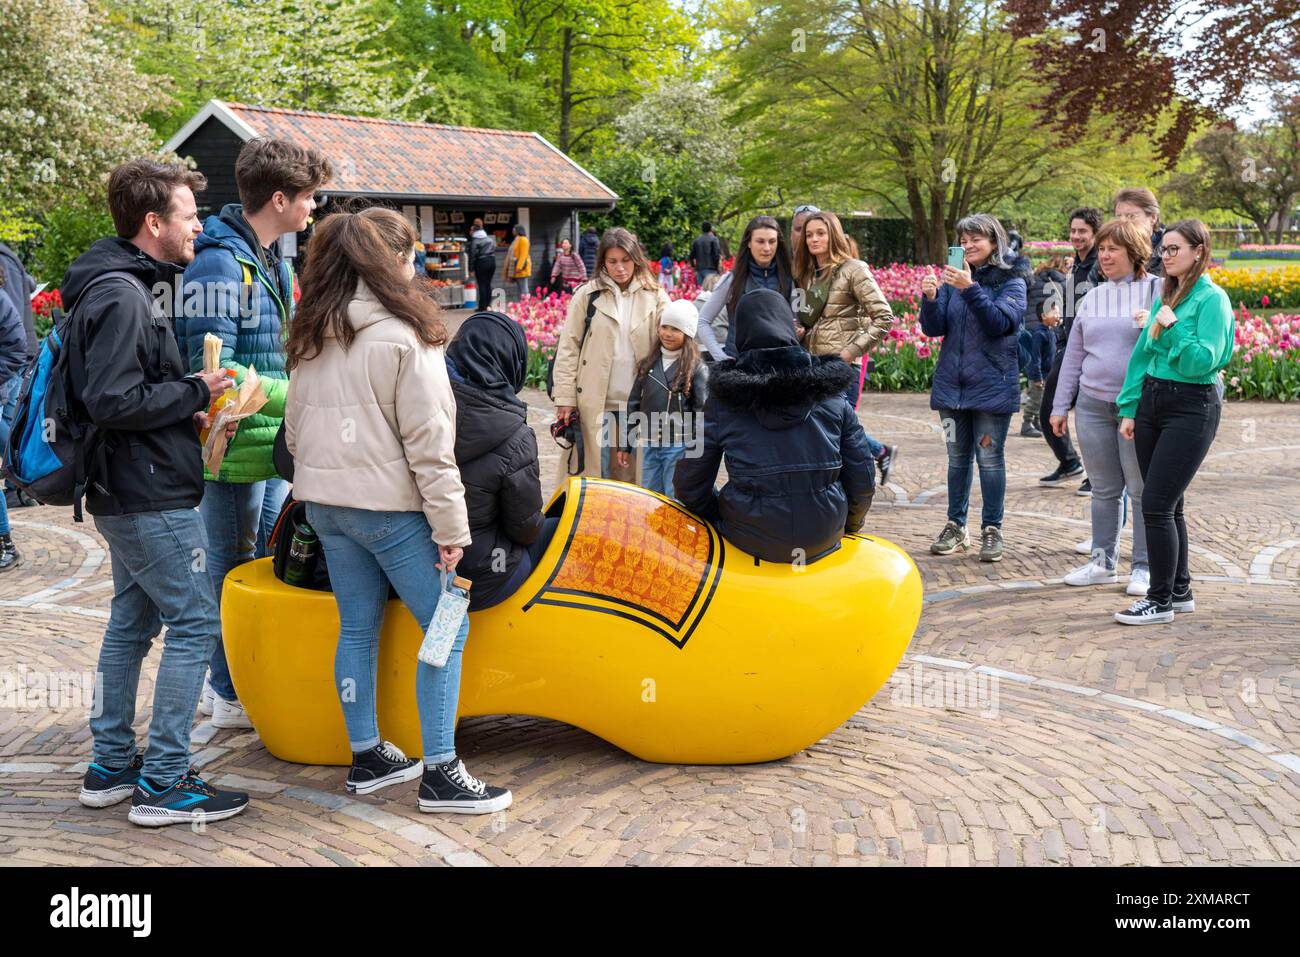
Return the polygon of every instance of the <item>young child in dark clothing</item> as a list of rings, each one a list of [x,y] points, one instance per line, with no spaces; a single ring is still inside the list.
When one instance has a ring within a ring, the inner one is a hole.
[[[705,409],[700,455],[681,458],[674,476],[677,495],[685,506],[717,524],[726,540],[759,559],[786,564],[812,562],[837,548],[843,534],[862,529],[875,489],[875,467],[863,429],[844,394],[856,372],[838,355],[812,356],[798,344],[791,305],[780,293],[759,288],[742,295],[736,311],[738,358],[715,363],[710,372],[710,396]],[[725,455],[729,483],[718,492],[713,485]]]
[[[671,497],[673,493],[673,476],[676,465],[699,436],[698,419],[707,397],[707,367],[702,360],[695,338],[698,322],[698,313],[694,304],[686,300],[676,300],[664,309],[660,322],[658,344],[638,368],[636,380],[629,395],[627,407],[626,447],[618,453],[620,467],[628,468],[633,437],[639,435],[646,444],[642,461],[642,486]]]

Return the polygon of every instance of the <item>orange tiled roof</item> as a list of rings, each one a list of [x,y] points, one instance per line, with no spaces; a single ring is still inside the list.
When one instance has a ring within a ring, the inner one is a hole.
[[[609,205],[618,197],[575,163],[534,133],[419,123],[225,103],[226,108],[256,133],[287,138],[322,151],[334,164],[335,176],[328,189],[332,192],[401,197],[538,201]]]

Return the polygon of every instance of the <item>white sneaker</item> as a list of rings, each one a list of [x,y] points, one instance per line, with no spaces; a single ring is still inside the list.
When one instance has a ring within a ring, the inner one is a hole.
[[[1150,584],[1150,574],[1148,569],[1144,568],[1133,568],[1126,590],[1127,594],[1132,596],[1143,597],[1147,594]]]
[[[230,702],[218,695],[214,695],[214,705],[212,717],[212,725],[217,728],[226,729],[248,729],[253,727],[252,723],[243,707],[238,701]]]
[[[1084,555],[1091,555],[1092,551],[1092,539],[1089,537],[1073,546],[1076,553]]]
[[[210,676],[206,676],[204,682],[198,708],[199,712],[204,715],[212,717],[214,709],[214,700],[216,696],[210,682]]]
[[[1107,568],[1103,560],[1096,559],[1068,573],[1064,578],[1065,584],[1073,586],[1085,586],[1108,583],[1116,583],[1118,579],[1116,568]]]

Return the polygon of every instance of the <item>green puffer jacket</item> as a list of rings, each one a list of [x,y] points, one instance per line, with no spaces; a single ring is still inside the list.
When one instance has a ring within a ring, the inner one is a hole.
[[[175,321],[177,339],[191,371],[202,370],[204,337],[207,332],[222,337],[221,367],[237,369],[237,382],[242,383],[249,365],[256,367],[269,401],[259,413],[241,422],[216,477],[205,469],[204,479],[235,483],[251,483],[278,476],[271,459],[274,440],[284,415],[288,384],[282,340],[293,310],[293,275],[287,262],[273,256],[277,275],[268,277],[253,250],[257,240],[237,204],[228,205],[205,222],[203,232],[195,241],[196,256],[184,272],[184,304]]]

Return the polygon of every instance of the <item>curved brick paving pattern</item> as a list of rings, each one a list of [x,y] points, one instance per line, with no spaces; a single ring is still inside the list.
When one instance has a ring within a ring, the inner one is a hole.
[[[515,791],[515,806],[502,815],[451,820],[417,813],[410,786],[352,799],[341,790],[344,770],[283,764],[264,752],[254,734],[195,726],[195,758],[212,780],[253,792],[255,805],[243,816],[202,829],[145,830],[127,824],[124,807],[92,812],[74,800],[90,744],[81,702],[0,701],[0,863],[431,865],[563,864],[1117,864],[1298,862],[1300,852],[1300,526],[1295,517],[1299,412],[1285,405],[1229,405],[1218,441],[1188,500],[1199,611],[1165,628],[1125,629],[1108,618],[1125,600],[1121,585],[1071,590],[1059,578],[1079,561],[1071,546],[1088,534],[1088,501],[1067,488],[1039,489],[1035,479],[1051,467],[1042,441],[1010,437],[1006,560],[990,567],[969,556],[935,559],[926,548],[943,523],[945,460],[935,417],[923,396],[869,396],[861,416],[877,438],[904,444],[899,466],[871,514],[871,529],[913,553],[927,585],[921,626],[893,682],[847,723],[810,749],[784,761],[742,768],[656,766],[637,761],[580,729],[522,716],[463,721],[458,744],[474,771]],[[62,673],[68,682],[93,669],[110,595],[107,559],[92,524],[73,526],[68,510],[40,508],[12,514],[25,563],[0,579],[0,674]],[[538,429],[545,488],[556,483],[557,453],[546,432],[546,399],[530,391],[530,422]],[[142,680],[141,725],[147,720],[152,664]]]

